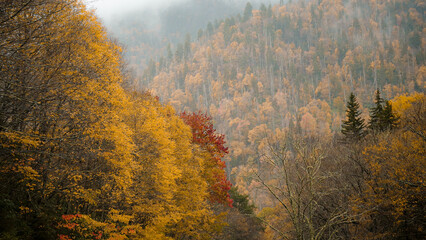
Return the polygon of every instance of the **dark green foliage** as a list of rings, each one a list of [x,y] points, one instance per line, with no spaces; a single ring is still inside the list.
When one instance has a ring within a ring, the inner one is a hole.
[[[384,102],[386,101],[380,97],[380,93],[378,89],[376,92],[375,103],[375,107],[371,108],[370,110],[370,114],[369,129],[370,129],[375,132],[395,129],[397,127],[398,119],[395,115],[392,110],[392,106],[389,101]],[[382,105],[385,103],[385,106]]]
[[[265,4],[262,3],[259,10],[261,11],[261,16],[263,17],[267,17],[267,9],[265,5]]]
[[[251,2],[247,2],[243,15],[243,20],[244,22],[251,18],[252,16],[252,9],[253,9],[251,4],[249,3]]]
[[[23,228],[21,227],[19,223],[24,221],[19,220],[18,206],[17,208],[13,201],[6,198],[7,196],[2,195],[0,198],[0,212],[1,216],[0,221],[0,239],[19,239],[19,230]],[[24,238],[28,238],[28,236],[26,237],[22,237]]]
[[[375,99],[375,105],[374,107],[370,109],[370,119],[368,127],[372,130],[375,131],[382,130],[382,126],[381,121],[383,113],[383,104],[384,100],[380,97],[380,92],[377,88]]]
[[[364,135],[364,130],[365,126],[364,121],[365,120],[360,117],[361,113],[359,110],[360,105],[359,104],[356,99],[355,95],[351,92],[349,99],[347,103],[346,118],[343,122],[342,128],[341,132],[345,135],[346,139],[354,140],[358,140],[362,138]]]
[[[395,129],[398,125],[398,122],[399,118],[394,114],[392,110],[392,106],[390,102],[388,101],[386,101],[385,106],[383,110],[382,117],[382,121],[383,129],[386,130],[391,130]]]
[[[233,198],[233,204],[232,204],[240,213],[245,214],[253,214],[254,212],[255,207],[254,205],[249,203],[249,197],[248,195],[244,195],[239,193],[237,188],[236,187],[232,187],[229,191],[229,193],[232,200]]]

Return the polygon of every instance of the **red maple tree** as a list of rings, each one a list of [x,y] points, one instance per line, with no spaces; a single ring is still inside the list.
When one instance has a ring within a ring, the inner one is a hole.
[[[228,149],[225,145],[224,135],[216,133],[216,129],[213,128],[212,118],[205,113],[200,112],[196,113],[190,113],[182,112],[180,115],[184,122],[191,127],[193,138],[191,142],[198,145],[210,154],[211,158],[207,160],[204,175],[207,181],[209,188],[209,199],[211,202],[215,202],[232,206],[232,200],[228,192],[232,185],[227,179],[225,169],[226,165],[222,158],[229,153]]]

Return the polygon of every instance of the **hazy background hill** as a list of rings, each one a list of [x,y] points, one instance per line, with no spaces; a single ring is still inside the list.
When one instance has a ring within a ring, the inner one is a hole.
[[[224,1],[190,1],[163,9],[155,13],[133,12],[110,24],[109,28],[126,47],[126,54],[130,64],[136,71],[136,85],[138,89],[148,89],[180,111],[205,111],[211,114],[220,132],[225,134],[231,151],[227,167],[232,181],[243,189],[255,191],[250,180],[243,177],[247,163],[257,162],[259,152],[268,137],[286,129],[296,129],[305,135],[317,135],[331,138],[340,128],[345,112],[345,103],[351,91],[360,99],[363,116],[368,118],[368,107],[372,106],[375,89],[380,89],[387,100],[404,93],[425,90],[425,66],[424,16],[425,4],[419,0],[397,1],[344,0],[340,1],[314,0],[310,1],[296,1],[280,4],[253,4],[249,6],[240,2],[236,4]]]
[[[92,8],[98,8],[97,12],[110,33],[122,43],[126,49],[125,54],[134,71],[141,75],[143,70],[148,66],[150,59],[159,59],[159,57],[167,54],[167,46],[170,44],[172,48],[185,40],[186,34],[189,34],[193,39],[197,37],[198,31],[205,28],[209,22],[214,23],[219,21],[224,18],[235,15],[240,14],[244,8],[246,1],[242,0],[214,0],[210,1],[196,0],[178,0],[174,1],[162,1],[150,3],[141,3],[129,1],[125,1],[121,4],[113,3],[106,4],[102,1],[92,3]],[[258,6],[265,1],[259,0],[254,0],[251,4]],[[273,4],[279,2],[279,0],[266,1]],[[122,6],[126,4],[131,6]]]

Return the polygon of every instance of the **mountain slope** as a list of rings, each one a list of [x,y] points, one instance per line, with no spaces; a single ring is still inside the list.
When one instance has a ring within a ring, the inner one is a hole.
[[[198,40],[178,45],[174,53],[149,66],[139,83],[179,110],[204,110],[212,115],[219,130],[227,136],[231,151],[230,168],[245,163],[255,156],[256,150],[264,136],[279,129],[298,126],[304,134],[331,136],[332,132],[339,131],[344,112],[345,102],[351,91],[360,99],[364,115],[369,114],[366,109],[372,101],[375,89],[381,89],[386,99],[408,92],[425,90],[425,65],[424,16],[425,4],[421,1],[372,1],[362,0],[342,1],[316,0],[297,2],[269,7],[262,5],[259,10],[253,10],[248,19],[240,16],[225,19],[214,26],[210,24],[199,36]]]

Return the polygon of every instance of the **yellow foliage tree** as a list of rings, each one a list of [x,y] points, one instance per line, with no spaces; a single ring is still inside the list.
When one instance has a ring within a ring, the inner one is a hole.
[[[377,144],[365,148],[363,155],[370,173],[366,181],[366,187],[361,197],[355,199],[353,206],[354,211],[363,214],[361,229],[362,238],[367,239],[402,238],[415,239],[425,235],[425,218],[423,212],[425,202],[424,197],[426,189],[424,181],[426,158],[425,160],[426,148],[426,117],[425,98],[424,94],[415,94],[411,96],[401,96],[392,101],[396,111],[401,117],[401,128],[392,133],[387,132],[378,136]]]

